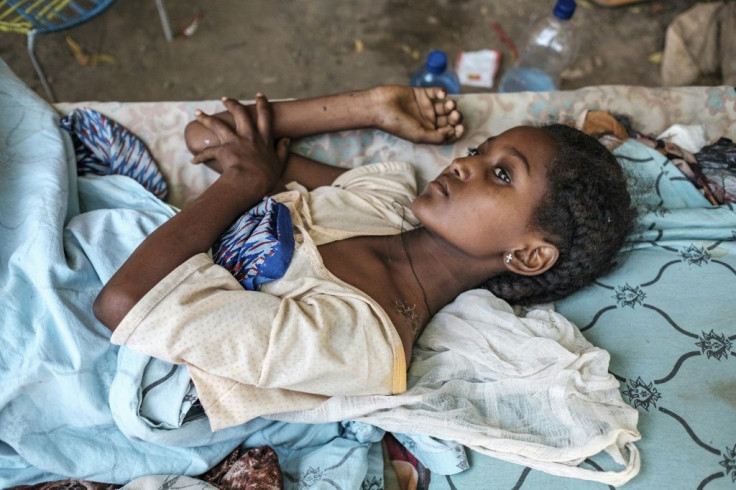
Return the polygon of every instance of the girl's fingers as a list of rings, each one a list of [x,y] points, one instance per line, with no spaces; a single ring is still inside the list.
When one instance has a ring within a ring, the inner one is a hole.
[[[450,127],[445,127],[438,130],[437,132],[440,136],[439,141],[435,142],[439,144],[442,143],[448,143],[454,141],[454,128]]]
[[[218,151],[220,147],[216,146],[214,147],[210,147],[206,148],[193,157],[194,158],[190,161],[194,164],[204,163],[204,162],[215,159]]]
[[[450,114],[454,112],[458,112],[459,113],[457,110],[457,105],[455,100],[449,99],[445,101],[444,106],[445,112],[446,114]]]
[[[276,144],[276,153],[279,160],[284,163],[288,160],[289,151],[290,147],[290,138],[280,138]]]
[[[235,123],[235,129],[237,134],[241,135],[247,132],[252,132],[253,128],[253,124],[250,115],[242,104],[234,98],[222,97],[222,102],[225,107],[233,116]]]
[[[446,92],[443,88],[439,87],[430,87],[426,89],[426,93],[430,100],[436,101],[440,101],[444,100],[446,96]]]
[[[272,139],[271,131],[272,127],[272,113],[270,103],[265,95],[259,92],[256,96],[257,128],[260,135],[266,142],[271,143]]]
[[[450,99],[439,99],[433,101],[435,113],[439,115],[445,115],[450,113],[455,110],[456,104],[454,100]]]
[[[448,120],[449,124],[455,126],[461,123],[462,123],[463,118],[462,113],[461,113],[457,110],[453,110],[449,113]]]
[[[442,143],[446,144],[453,143],[462,137],[464,132],[464,128],[461,124],[457,126],[446,126],[436,131],[439,136],[438,141],[433,141],[436,143]]]
[[[442,128],[446,126],[456,126],[462,122],[462,115],[457,111],[453,111],[447,115],[438,115],[436,118],[436,128]]]
[[[215,117],[206,114],[198,108],[195,112],[195,119],[206,128],[215,133],[219,138],[221,142],[226,140],[234,134],[232,129],[226,123]]]
[[[433,101],[433,109],[435,117],[446,115],[447,113],[445,109],[445,102],[447,101]]]

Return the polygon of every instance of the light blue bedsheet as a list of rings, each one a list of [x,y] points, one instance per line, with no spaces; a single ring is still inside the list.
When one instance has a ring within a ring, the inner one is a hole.
[[[382,476],[383,466],[379,442],[384,432],[365,424],[339,423],[317,425],[291,424],[257,419],[243,426],[211,433],[206,417],[193,417],[178,429],[131,415],[142,411],[162,420],[179,417],[182,408],[174,407],[174,413],[160,413],[160,407],[124,406],[136,403],[141,384],[134,379],[141,371],[135,363],[157,363],[129,350],[118,360],[118,348],[109,344],[109,332],[91,315],[92,302],[103,284],[144,237],[173,214],[171,209],[130,178],[119,176],[77,178],[69,135],[58,128],[58,114],[21,83],[0,59],[0,353],[0,488],[71,477],[122,484],[144,474],[200,474],[222,459],[238,444],[253,446],[268,444],[278,451],[287,486],[296,486],[319,469],[322,476],[348,489]],[[129,392],[129,397],[110,396],[114,378],[119,393]],[[130,437],[120,431],[109,405],[113,404],[117,418]],[[151,369],[171,369],[162,365]]]
[[[117,350],[108,343],[109,332],[92,316],[91,305],[102,284],[146,235],[173,214],[171,209],[127,177],[77,178],[69,137],[58,128],[58,115],[8,73],[4,73],[0,97],[0,253],[2,294],[0,298],[0,346],[0,487],[73,475],[94,480],[125,482],[134,474],[146,474],[161,471],[195,473],[204,471],[249,435],[244,428],[216,434],[220,443],[213,444],[213,437],[192,441],[193,448],[166,448],[125,438],[113,422],[108,405],[109,386],[116,369]]]

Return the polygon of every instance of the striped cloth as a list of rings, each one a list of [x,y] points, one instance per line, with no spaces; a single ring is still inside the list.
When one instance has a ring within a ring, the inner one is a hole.
[[[290,214],[287,207],[269,198],[265,198],[233,223],[217,240],[213,246],[213,260],[228,270],[247,290],[258,290],[260,285],[280,278],[284,275],[290,263],[294,247],[294,239]],[[61,119],[60,126],[70,133],[74,144],[78,175],[122,175],[132,178],[160,199],[166,199],[167,186],[157,165],[141,140],[126,128],[96,111],[80,107]]]
[[[87,108],[79,108],[61,119],[60,126],[71,134],[77,161],[77,175],[123,175],[134,179],[149,191],[161,199],[165,199],[168,191],[164,178],[157,165],[141,140],[129,130],[98,112]]]
[[[294,238],[290,213],[286,206],[270,198],[266,198],[233,223],[229,229],[221,235],[212,247],[213,258],[216,263],[224,267],[248,290],[258,290],[262,284],[281,278],[289,266],[294,248]]]

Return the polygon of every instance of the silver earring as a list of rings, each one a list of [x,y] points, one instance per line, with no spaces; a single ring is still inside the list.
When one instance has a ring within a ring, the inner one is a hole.
[[[505,262],[508,264],[512,262],[513,258],[513,254],[511,253],[507,253],[505,256]]]

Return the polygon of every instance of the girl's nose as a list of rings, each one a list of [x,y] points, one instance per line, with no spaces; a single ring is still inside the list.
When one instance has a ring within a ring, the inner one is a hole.
[[[472,165],[469,157],[463,157],[454,159],[450,166],[450,170],[452,174],[456,177],[461,180],[465,180],[472,175]]]

